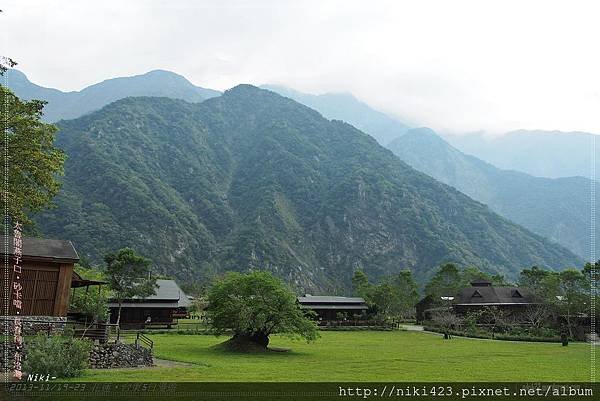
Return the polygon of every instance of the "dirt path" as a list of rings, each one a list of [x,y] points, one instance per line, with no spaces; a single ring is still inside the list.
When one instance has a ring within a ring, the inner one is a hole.
[[[192,367],[197,366],[197,365],[190,363],[173,361],[169,360],[160,359],[155,357],[154,360],[155,367],[170,367],[174,368],[181,367]]]

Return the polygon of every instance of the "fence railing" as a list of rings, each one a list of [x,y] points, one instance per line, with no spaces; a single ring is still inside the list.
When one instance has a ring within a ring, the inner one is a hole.
[[[138,332],[136,338],[135,344],[137,347],[142,346],[146,348],[153,349],[153,341],[144,334],[140,332]]]
[[[98,343],[123,342],[128,343],[147,348],[152,349],[154,344],[150,338],[140,331],[131,331],[121,330],[118,325],[109,323],[95,322],[85,322],[66,320],[56,320],[52,321],[23,317],[20,319],[22,326],[23,333],[26,337],[28,335],[45,334],[46,336],[71,334],[75,338],[86,338]],[[14,316],[9,319],[4,319],[6,324],[14,322]],[[9,335],[12,335],[12,326],[8,327]]]
[[[372,327],[391,327],[395,325],[394,323],[387,322],[383,320],[322,320],[318,322],[318,326],[327,327],[345,327],[349,326]]]

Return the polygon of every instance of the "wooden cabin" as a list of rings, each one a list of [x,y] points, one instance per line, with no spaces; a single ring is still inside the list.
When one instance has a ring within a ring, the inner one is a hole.
[[[450,307],[459,315],[463,315],[487,307],[496,307],[506,312],[516,315],[523,313],[532,305],[538,303],[526,288],[493,286],[491,282],[485,279],[477,279],[472,282],[470,287],[466,287],[462,289],[456,294],[449,295],[444,297],[447,300],[435,299],[430,295],[423,298],[415,305],[418,324],[431,319],[432,313],[438,309],[446,309]]]
[[[175,319],[187,316],[187,309],[191,304],[189,297],[184,293],[174,280],[166,280],[160,279],[156,281],[158,287],[154,294],[145,298],[138,298],[126,299],[122,304],[120,326],[126,328],[140,328],[159,325],[169,328],[175,323]],[[116,323],[118,312],[118,303],[115,299],[109,301],[110,317],[110,323]]]
[[[317,314],[319,321],[325,321],[340,320],[339,315],[344,315],[349,319],[357,319],[365,315],[368,308],[364,299],[359,297],[324,296],[313,296],[308,294],[297,298],[298,303],[302,309],[308,309],[313,311]]]
[[[470,311],[478,310],[484,307],[497,307],[507,312],[515,314],[523,313],[529,306],[536,304],[536,301],[530,292],[525,288],[513,287],[494,287],[491,282],[484,279],[479,279],[471,282],[471,287],[463,288],[456,297],[453,304],[454,310],[459,314],[465,314]]]
[[[22,293],[23,308],[21,314],[23,316],[45,316],[66,317],[69,304],[69,298],[74,264],[80,259],[71,241],[48,239],[29,238],[23,237],[22,254],[20,265],[22,269],[19,280],[23,288]],[[8,255],[9,260],[9,268],[0,267],[0,286],[2,295],[10,293],[9,305],[9,315],[15,315],[16,311],[13,305],[11,286],[16,277],[12,267],[14,262],[13,237],[0,236],[0,252],[4,261]],[[5,309],[5,299],[3,295],[0,299],[0,314],[4,314]],[[4,245],[8,241],[10,251],[6,254]],[[6,280],[8,274],[9,288],[6,288]]]

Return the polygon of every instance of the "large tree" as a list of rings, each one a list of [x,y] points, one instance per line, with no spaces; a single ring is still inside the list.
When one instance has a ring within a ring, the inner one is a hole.
[[[415,306],[419,299],[419,293],[417,284],[413,277],[412,273],[408,268],[399,272],[398,276],[394,279],[394,283],[398,295],[397,314],[400,318],[405,319],[410,316],[414,316]]]
[[[371,293],[373,289],[373,285],[369,281],[368,277],[364,271],[360,270],[356,270],[352,277],[352,286],[354,295],[365,298],[365,299],[370,298]]]
[[[440,297],[445,296],[455,296],[463,286],[461,273],[458,267],[452,263],[449,263],[442,265],[432,278],[425,288],[425,294],[432,296],[434,302],[439,303],[441,302]]]
[[[293,293],[282,281],[274,277],[269,272],[259,271],[252,271],[244,274],[235,272],[229,273],[215,283],[208,292],[208,303],[207,314],[213,330],[216,335],[232,332],[234,337],[226,343],[238,350],[246,350],[256,346],[260,348],[266,348],[269,343],[269,336],[276,333],[305,338],[309,341],[317,339],[318,334],[315,321],[308,316],[299,306]]]
[[[523,269],[520,274],[519,286],[527,288],[536,296],[541,299],[545,299],[550,294],[554,292],[552,296],[556,295],[557,288],[556,290],[557,281],[555,277],[556,273],[536,266],[529,269]]]
[[[8,189],[1,192],[2,205],[6,207],[9,219],[26,224],[32,223],[30,215],[41,210],[49,204],[54,196],[58,193],[60,186],[57,176],[63,174],[63,165],[65,157],[62,151],[54,147],[54,141],[57,129],[54,125],[44,123],[41,119],[45,102],[38,100],[23,101],[7,88],[0,84],[0,120],[5,136],[0,143],[0,164],[8,167],[7,175],[8,183]],[[0,63],[0,75],[4,74],[7,68],[15,65],[10,59],[2,59]]]
[[[155,293],[156,287],[156,278],[151,275],[150,264],[150,260],[138,255],[132,248],[123,248],[117,252],[106,255],[104,259],[106,264],[105,271],[106,278],[113,293],[113,298],[118,302],[118,311],[116,324],[120,326],[121,313],[122,305],[124,300],[136,297],[139,298],[144,298]]]
[[[568,332],[571,337],[573,336],[573,329],[574,323],[572,320],[573,316],[588,312],[587,307],[589,299],[587,295],[589,288],[589,282],[581,271],[574,269],[567,269],[559,273],[560,282],[559,283],[559,292],[557,305],[559,310],[566,320]]]

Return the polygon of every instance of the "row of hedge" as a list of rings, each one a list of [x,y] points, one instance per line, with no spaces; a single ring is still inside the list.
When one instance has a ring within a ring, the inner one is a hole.
[[[547,337],[543,337],[527,335],[494,334],[487,332],[469,332],[454,330],[447,330],[433,326],[424,326],[424,330],[443,334],[447,332],[449,334],[455,336],[474,338],[489,339],[512,341],[537,342],[546,342],[559,343],[561,342],[561,338],[557,336]]]

